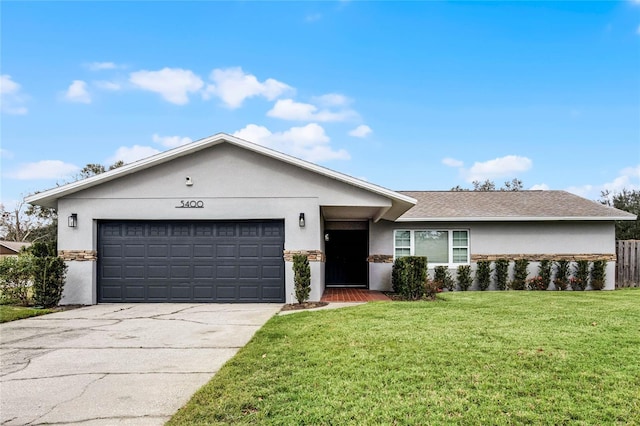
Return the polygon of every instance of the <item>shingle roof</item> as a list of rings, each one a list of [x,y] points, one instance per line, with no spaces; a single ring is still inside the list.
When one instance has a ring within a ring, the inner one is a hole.
[[[489,192],[473,191],[398,191],[415,199],[419,202],[399,218],[398,221],[415,221],[420,219],[445,221],[480,220],[511,220],[515,221],[534,220],[633,220],[637,217],[633,214],[592,201],[564,191],[493,191]]]
[[[2,240],[4,241],[0,241],[0,245],[5,247],[8,249],[13,251],[17,253],[20,252],[21,248],[23,247],[27,247],[31,245],[31,243],[27,242],[22,242],[6,241]]]

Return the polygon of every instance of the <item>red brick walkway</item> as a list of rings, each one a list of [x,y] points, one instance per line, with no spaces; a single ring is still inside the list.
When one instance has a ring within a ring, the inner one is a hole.
[[[326,288],[321,300],[325,302],[358,302],[381,301],[389,301],[390,299],[384,294],[382,292],[356,288]]]

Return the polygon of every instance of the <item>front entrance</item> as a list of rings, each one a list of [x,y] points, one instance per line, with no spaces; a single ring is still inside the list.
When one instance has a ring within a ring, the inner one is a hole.
[[[368,229],[329,229],[325,231],[325,250],[326,254],[325,275],[325,283],[326,287],[349,287],[368,288]]]

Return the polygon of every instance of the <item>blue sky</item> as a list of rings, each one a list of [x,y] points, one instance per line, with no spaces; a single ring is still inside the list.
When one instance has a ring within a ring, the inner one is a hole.
[[[23,196],[69,180],[87,163],[109,164],[119,159],[128,162],[220,132],[230,133],[391,189],[402,190],[446,190],[457,185],[470,188],[472,179],[493,179],[499,184],[516,176],[532,189],[565,189],[595,200],[602,189],[640,189],[640,0],[613,2],[68,2],[1,2],[1,121],[2,201],[9,209]]]

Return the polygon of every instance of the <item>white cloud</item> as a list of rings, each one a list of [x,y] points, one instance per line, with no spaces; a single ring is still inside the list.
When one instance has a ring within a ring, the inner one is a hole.
[[[618,193],[622,191],[622,189],[633,190],[640,190],[640,164],[625,168],[619,171],[618,175],[611,181],[598,185],[587,184],[579,186],[572,186],[565,189],[567,191],[586,198],[593,199],[599,198],[602,191],[608,190],[612,193]]]
[[[372,133],[372,129],[369,126],[365,125],[360,125],[348,132],[349,135],[354,137],[363,138],[367,137],[368,135]]]
[[[161,136],[157,134],[153,134],[152,137],[153,141],[166,147],[172,148],[187,144],[192,142],[192,139],[188,137],[174,136]]]
[[[328,107],[335,106],[343,106],[347,105],[351,103],[351,99],[350,99],[344,95],[336,93],[327,94],[311,98],[314,102],[322,106]]]
[[[21,90],[21,85],[14,81],[11,76],[7,74],[0,75],[0,100],[1,110],[3,113],[15,115],[22,115],[27,114],[28,110],[24,105],[26,101],[26,97]]]
[[[10,151],[6,149],[2,148],[0,148],[0,158],[4,158],[9,159],[13,158],[13,153]]]
[[[343,149],[334,150],[330,145],[330,139],[326,134],[323,128],[316,123],[311,123],[301,127],[293,127],[286,131],[273,133],[263,126],[252,124],[247,125],[246,127],[234,133],[234,136],[280,151],[311,162],[319,162],[338,159],[342,160],[346,160],[350,158],[349,153]]]
[[[125,163],[131,163],[137,161],[141,159],[146,158],[159,153],[160,151],[152,147],[146,146],[135,145],[131,147],[121,147],[117,149],[115,154],[111,157],[107,159],[106,163],[111,164],[121,160]]]
[[[283,83],[271,78],[261,82],[252,74],[247,74],[239,67],[223,69],[215,69],[211,72],[210,77],[214,84],[208,85],[203,95],[203,99],[208,99],[212,96],[217,96],[230,108],[234,109],[240,107],[246,98],[261,96],[269,100],[273,100],[285,93],[292,91],[293,88]]]
[[[86,66],[89,70],[94,71],[104,70],[111,69],[115,69],[119,66],[112,62],[92,62],[87,64],[86,65]]]
[[[87,104],[91,103],[91,97],[87,89],[87,82],[80,80],[74,80],[69,87],[65,93],[64,97],[67,101]]]
[[[342,111],[334,112],[324,109],[320,110],[314,105],[306,103],[297,102],[291,99],[283,99],[277,101],[273,108],[267,112],[268,116],[281,119],[295,121],[306,121],[335,122],[344,121],[358,116],[355,111],[347,109]]]
[[[470,182],[477,180],[483,181],[490,178],[490,180],[501,177],[514,176],[518,174],[529,170],[532,166],[532,162],[529,158],[513,155],[510,155],[483,162],[475,162],[468,170],[464,171],[465,178]]]
[[[450,167],[463,167],[464,163],[461,161],[450,157],[446,157],[441,160],[442,164],[443,164]]]
[[[178,68],[165,68],[158,71],[151,71],[143,70],[131,73],[129,81],[140,89],[151,91],[160,94],[166,101],[179,105],[183,105],[189,102],[188,94],[198,92],[204,85],[202,79],[191,71]]]
[[[93,84],[97,87],[104,90],[115,91],[121,90],[122,88],[121,84],[116,82],[101,80],[103,81],[95,81]]]
[[[550,187],[546,184],[542,183],[544,184],[535,184],[528,189],[531,190],[541,190],[545,191],[550,189]]]
[[[78,171],[80,169],[78,166],[58,160],[45,160],[41,161],[29,163],[20,165],[18,169],[8,174],[10,178],[21,180],[52,179],[59,179],[67,177]]]

